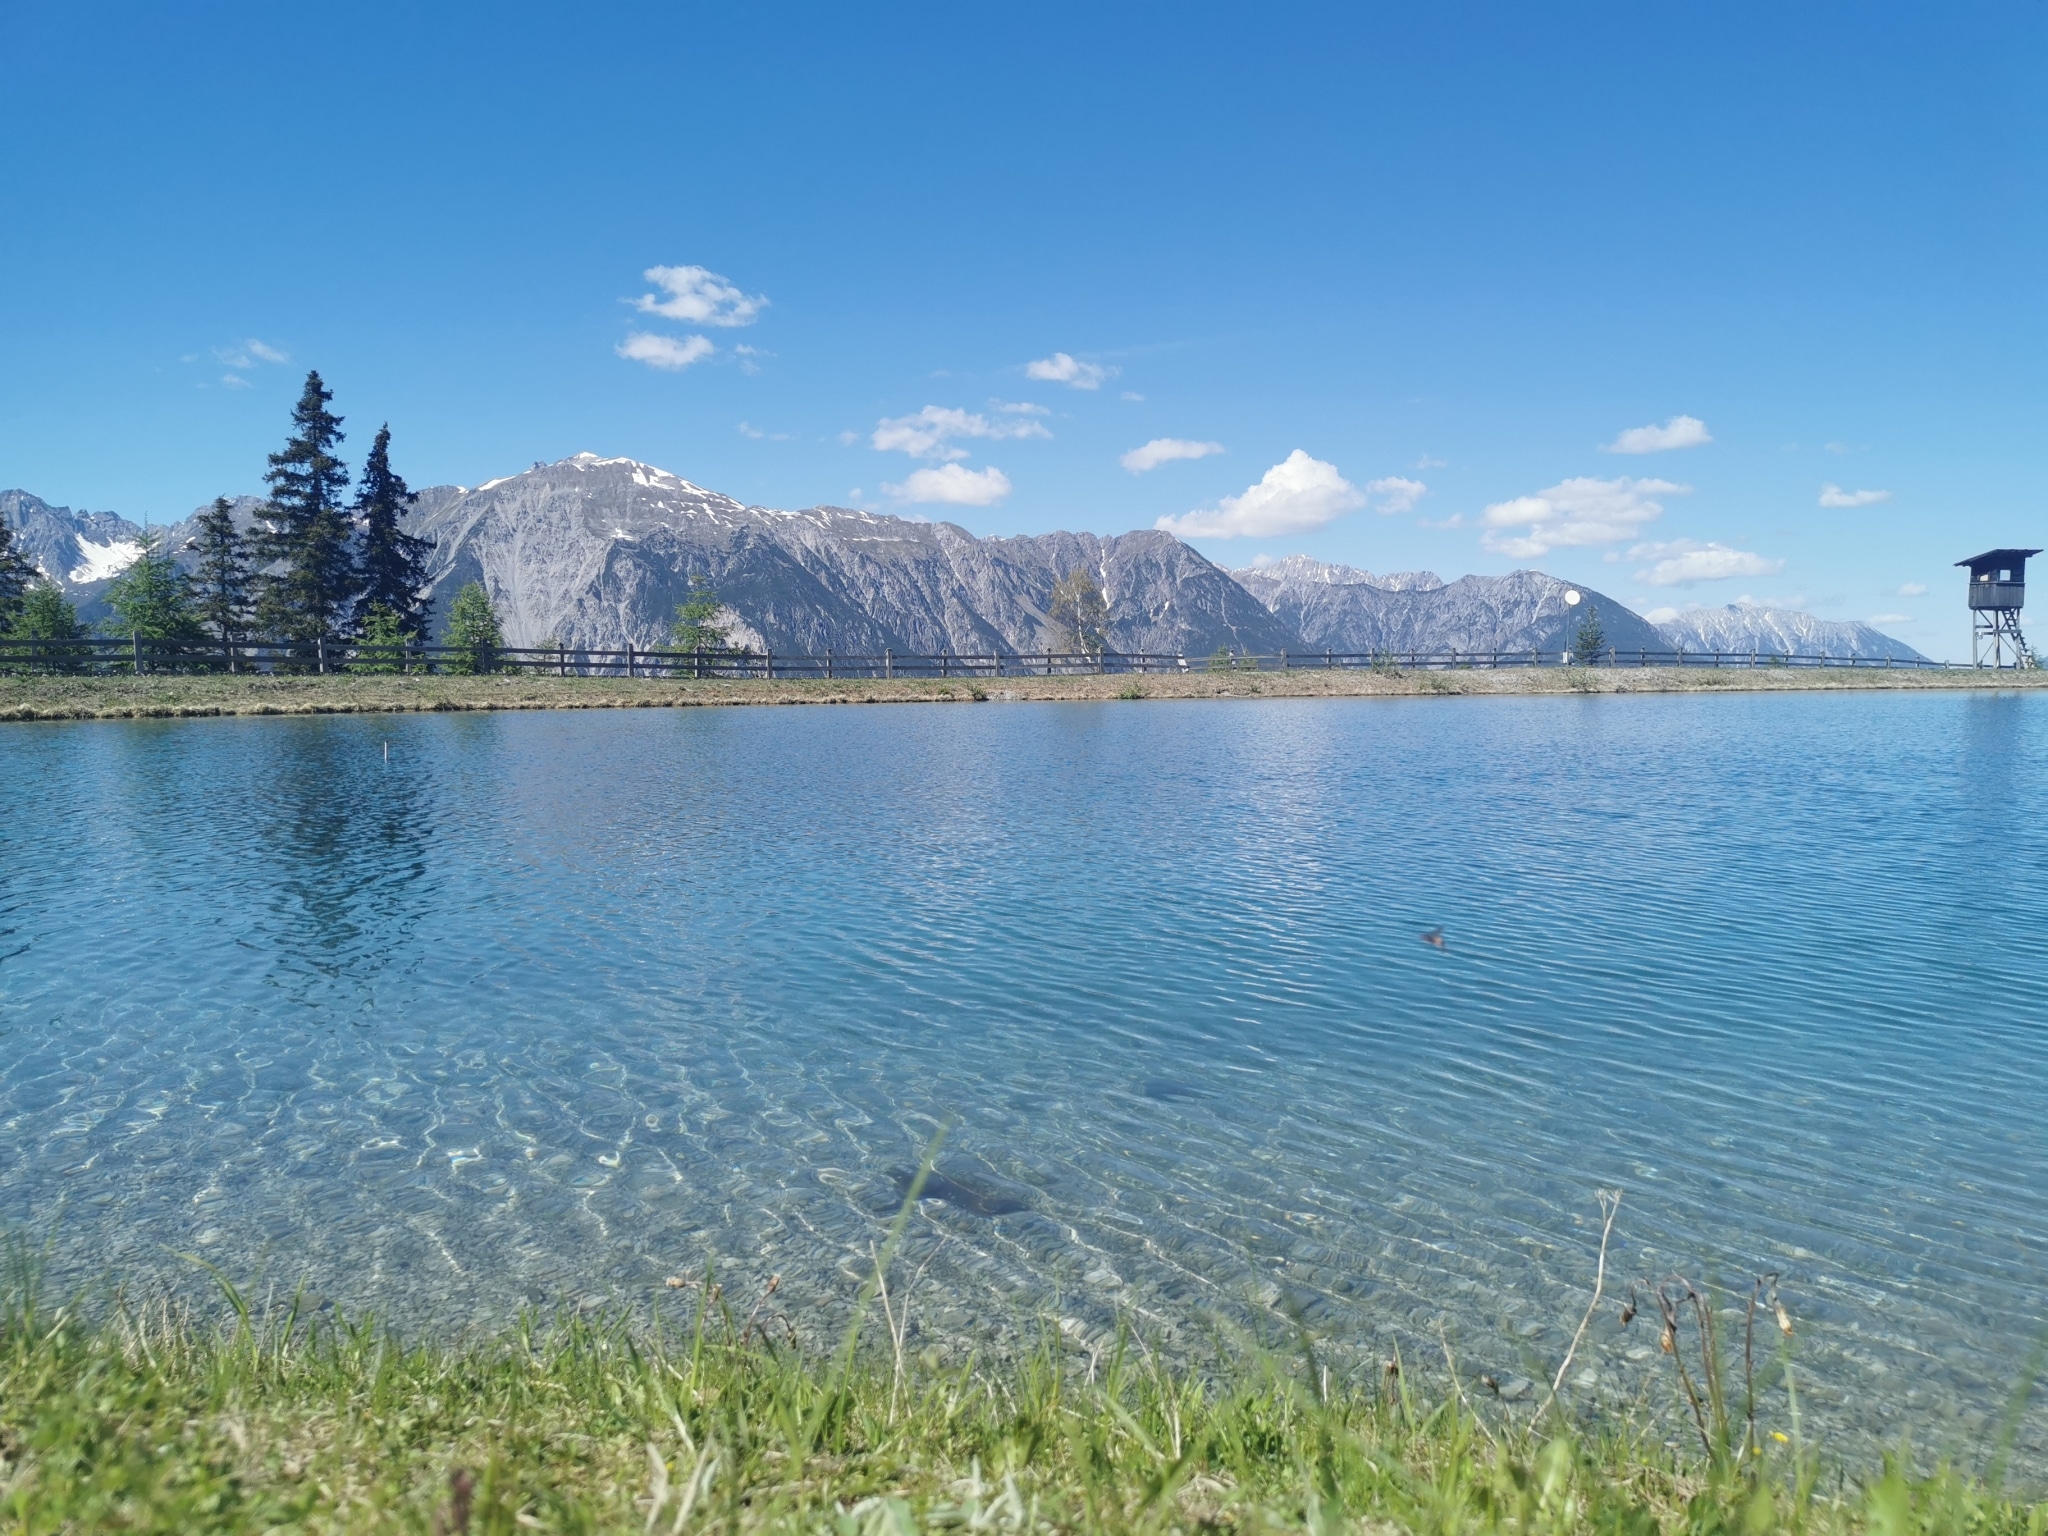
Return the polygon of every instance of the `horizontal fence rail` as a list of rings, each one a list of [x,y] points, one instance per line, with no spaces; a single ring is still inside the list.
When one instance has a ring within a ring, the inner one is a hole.
[[[427,644],[380,645],[339,640],[166,641],[102,636],[67,640],[0,639],[0,670],[57,673],[532,673],[563,676],[665,679],[767,679],[990,678],[1100,674],[1320,670],[1426,671],[1584,665],[1606,668],[1684,667],[1946,669],[1969,665],[1914,659],[1739,651],[1701,651],[1604,648],[1588,656],[1554,649],[1338,653],[1330,650],[1257,654],[1222,651],[1209,655],[1072,651],[968,653],[780,654],[767,651],[541,647],[469,647]]]

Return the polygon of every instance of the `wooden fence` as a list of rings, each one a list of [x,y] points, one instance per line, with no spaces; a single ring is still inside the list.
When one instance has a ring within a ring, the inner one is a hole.
[[[436,673],[521,672],[563,676],[680,679],[765,679],[988,678],[1116,673],[1166,673],[1324,669],[1449,670],[1589,664],[1601,667],[1784,667],[1949,669],[1951,662],[1747,651],[1603,650],[1588,659],[1560,650],[1404,652],[1289,652],[1261,655],[1220,651],[1212,656],[1113,652],[993,652],[977,654],[782,654],[731,650],[705,651],[524,647],[380,646],[337,640],[308,641],[173,642],[97,637],[73,640],[0,639],[0,670],[60,673]]]

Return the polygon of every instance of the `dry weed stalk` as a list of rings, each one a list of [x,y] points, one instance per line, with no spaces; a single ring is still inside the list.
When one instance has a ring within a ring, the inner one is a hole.
[[[1544,1404],[1536,1416],[1540,1418],[1555,1402],[1602,1297],[1611,1231],[1623,1197],[1623,1190],[1600,1189],[1595,1192],[1603,1217],[1596,1269],[1596,1282],[1591,1299],[1566,1353],[1554,1377]]]

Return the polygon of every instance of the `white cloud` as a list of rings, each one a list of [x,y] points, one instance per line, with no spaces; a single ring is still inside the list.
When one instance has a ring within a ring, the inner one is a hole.
[[[1929,589],[1925,584],[1908,582],[1896,588],[1896,595],[1903,597],[1918,597],[1926,594]]]
[[[1428,491],[1426,484],[1420,481],[1396,476],[1378,478],[1368,483],[1365,489],[1374,511],[1384,515],[1398,515],[1410,511]]]
[[[1624,430],[1603,451],[1621,454],[1647,454],[1705,445],[1713,441],[1703,421],[1688,415],[1676,415],[1661,425],[1649,425]]]
[[[1144,394],[1134,391],[1126,390],[1120,395],[1123,400],[1129,402],[1143,402],[1147,398]]]
[[[1653,625],[1660,625],[1670,622],[1678,616],[1680,610],[1671,606],[1662,606],[1648,610],[1643,614],[1643,618]]]
[[[1074,389],[1095,390],[1105,381],[1118,373],[1119,369],[1079,361],[1065,352],[1057,352],[1050,357],[1030,362],[1025,367],[1026,376],[1035,380],[1065,384]]]
[[[902,484],[884,484],[883,490],[900,501],[929,504],[934,503],[980,507],[992,505],[1007,496],[1012,488],[1007,476],[999,469],[992,467],[972,472],[956,462],[915,470]]]
[[[289,361],[288,354],[255,338],[249,338],[237,343],[213,349],[213,354],[218,361],[232,369],[245,370],[254,368],[264,363],[281,364]]]
[[[967,451],[950,446],[951,438],[997,439],[1050,438],[1052,434],[1038,421],[1028,418],[991,421],[987,416],[958,409],[927,406],[914,415],[881,420],[871,436],[872,446],[879,451],[901,451],[920,459],[955,460],[967,458]]]
[[[1163,438],[1156,438],[1122,455],[1118,463],[1131,474],[1142,474],[1168,462],[1197,459],[1225,452],[1224,446],[1218,442]]]
[[[640,312],[690,323],[724,328],[751,325],[769,301],[764,295],[748,296],[725,278],[699,265],[650,267],[642,275],[666,294],[665,298],[649,292],[634,302]]]
[[[1298,448],[1239,496],[1223,498],[1216,509],[1192,511],[1180,517],[1160,517],[1154,526],[1184,537],[1271,537],[1311,531],[1362,505],[1365,498],[1329,463],[1314,459]]]
[[[677,338],[645,332],[631,332],[615,350],[619,357],[665,371],[679,371],[712,354],[717,349],[708,339],[700,336]]]
[[[1909,614],[1886,613],[1872,616],[1868,621],[1871,625],[1902,624],[1913,622],[1914,616]]]
[[[1817,503],[1823,508],[1857,508],[1878,504],[1891,499],[1891,491],[1863,489],[1848,491],[1833,483],[1826,483],[1822,489]]]
[[[1447,467],[1447,461],[1437,458],[1425,453],[1417,461],[1414,467],[1419,471],[1437,468]]]
[[[1741,577],[1774,575],[1783,569],[1785,562],[1716,543],[1678,540],[1639,544],[1627,551],[1629,560],[1647,560],[1655,563],[1635,573],[1636,579],[1657,586],[1688,585],[1697,582]]]
[[[237,375],[227,374],[222,377],[220,382],[223,386],[234,388],[247,388],[251,386],[248,380]]]
[[[756,440],[775,441],[779,442],[791,440],[793,434],[778,432],[772,433],[757,427],[744,420],[738,424],[737,430],[744,436]]]
[[[990,405],[1000,413],[1036,416],[1048,416],[1052,414],[1048,408],[1032,402],[1006,402],[991,398]]]
[[[1597,546],[1620,543],[1636,536],[1639,528],[1660,516],[1664,507],[1656,497],[1689,494],[1691,487],[1659,479],[1636,479],[1625,476],[1610,480],[1579,476],[1539,492],[1487,506],[1480,520],[1487,530],[1481,541],[1486,550],[1516,558],[1535,558],[1557,548]],[[1509,534],[1506,529],[1527,529],[1523,534]]]

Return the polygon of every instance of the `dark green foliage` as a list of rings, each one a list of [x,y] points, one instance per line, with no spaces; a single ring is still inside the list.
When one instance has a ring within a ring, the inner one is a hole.
[[[1607,639],[1600,623],[1597,608],[1589,603],[1585,616],[1578,626],[1573,639],[1573,651],[1578,662],[1583,665],[1591,663],[1606,648]]]
[[[9,624],[18,612],[26,588],[36,575],[35,569],[18,550],[15,543],[15,531],[0,517],[0,627]]]
[[[214,638],[227,646],[248,638],[255,584],[249,539],[237,528],[228,498],[220,497],[197,518],[198,531],[189,547],[196,554],[197,565],[193,575],[193,595],[199,619]]]
[[[258,624],[268,636],[308,642],[339,635],[350,620],[356,576],[350,548],[351,527],[340,500],[350,476],[335,451],[342,440],[341,419],[326,408],[333,397],[316,372],[311,372],[293,414],[293,433],[283,450],[269,456],[269,528],[257,541],[257,557],[284,567],[263,577],[258,605]]]
[[[86,631],[77,618],[75,607],[56,584],[39,580],[27,588],[9,633],[13,639],[66,640],[84,638]]]
[[[107,633],[124,637],[132,635],[146,641],[191,643],[204,637],[190,579],[161,548],[161,536],[153,531],[145,531],[142,554],[118,575],[105,591],[104,598],[114,617],[101,626]]]
[[[415,638],[404,629],[398,616],[382,604],[372,603],[362,618],[357,639],[359,659],[348,665],[352,673],[389,675],[405,672],[408,668],[403,658],[404,647]]]
[[[494,671],[498,665],[494,653],[503,643],[500,621],[485,589],[480,582],[470,582],[459,591],[451,607],[448,628],[444,636],[444,645],[461,648],[461,654],[444,659],[443,665],[447,671],[464,675]]]
[[[671,633],[672,641],[678,648],[688,651],[715,651],[724,648],[728,637],[725,628],[713,622],[720,610],[720,600],[705,576],[694,574],[689,577],[689,596],[677,609]]]
[[[425,593],[428,582],[426,562],[434,544],[404,532],[399,523],[405,511],[418,498],[390,467],[388,423],[379,429],[359,479],[355,507],[359,543],[358,584],[354,620],[359,631],[367,624],[372,610],[380,607],[395,619],[398,632],[421,639],[428,633],[432,603]]]

